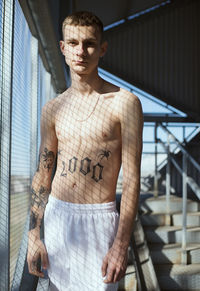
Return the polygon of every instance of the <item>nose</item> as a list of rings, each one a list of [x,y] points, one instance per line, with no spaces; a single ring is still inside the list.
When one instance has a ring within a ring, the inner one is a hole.
[[[76,51],[76,55],[80,56],[85,55],[85,53],[84,44],[81,43],[77,46]]]

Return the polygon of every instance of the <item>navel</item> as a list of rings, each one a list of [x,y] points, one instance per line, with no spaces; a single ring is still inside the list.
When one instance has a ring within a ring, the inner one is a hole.
[[[72,187],[75,188],[77,186],[76,183],[73,183]]]

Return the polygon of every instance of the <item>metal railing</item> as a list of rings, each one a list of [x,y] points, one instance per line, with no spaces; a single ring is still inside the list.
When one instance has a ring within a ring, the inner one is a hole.
[[[171,183],[170,179],[171,175],[170,168],[170,163],[174,164],[174,167],[179,173],[182,177],[182,235],[182,253],[181,260],[182,264],[187,264],[187,249],[186,251],[187,241],[186,237],[187,233],[187,184],[200,200],[200,188],[198,184],[194,180],[192,177],[188,176],[188,161],[192,164],[194,168],[200,172],[200,166],[179,141],[167,128],[167,127],[162,124],[158,123],[155,128],[155,138],[156,142],[155,151],[155,156],[157,155],[156,150],[157,152],[157,144],[160,143],[163,147],[167,155],[166,172],[166,203],[167,215],[171,216],[170,215],[170,201]],[[173,141],[177,146],[175,150],[179,149],[182,154],[182,167],[178,164],[173,155],[173,151],[170,151],[170,141]],[[156,156],[155,158],[155,178],[154,182],[155,194],[153,195],[158,196],[158,168]],[[167,144],[157,137],[157,128],[159,127],[163,129],[167,135]]]

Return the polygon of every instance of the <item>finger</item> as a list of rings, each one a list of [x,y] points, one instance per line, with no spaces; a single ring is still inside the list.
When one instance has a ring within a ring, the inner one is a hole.
[[[30,259],[31,258],[27,259],[29,273],[31,273],[35,270],[37,269],[36,266],[37,264],[35,259],[32,258]]]
[[[114,274],[114,270],[110,269],[112,270],[108,270],[107,272],[106,279],[105,278],[104,283],[112,283],[113,282]]]
[[[33,275],[40,277],[44,277],[44,273],[40,270],[40,268],[38,264],[38,261],[34,261],[32,265],[32,271]]]
[[[44,278],[44,273],[40,271],[36,270],[32,271],[31,270],[30,274],[43,278]]]
[[[116,270],[115,274],[114,272],[114,277],[113,282],[115,283],[121,279],[119,279],[120,275],[120,271],[118,270]]]
[[[30,262],[27,258],[28,268],[30,274],[31,271],[31,267]]]
[[[105,260],[104,258],[103,262],[101,270],[102,270],[102,276],[104,277],[106,275],[108,263],[106,258]]]
[[[125,276],[126,272],[127,271],[120,271],[118,275],[117,281],[119,281]]]
[[[48,256],[46,251],[45,251],[41,253],[41,263],[43,268],[46,269],[49,265]]]

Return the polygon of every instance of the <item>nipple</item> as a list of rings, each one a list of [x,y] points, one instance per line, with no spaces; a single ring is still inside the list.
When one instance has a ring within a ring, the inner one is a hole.
[[[76,183],[73,183],[72,187],[75,188],[76,187]]]

